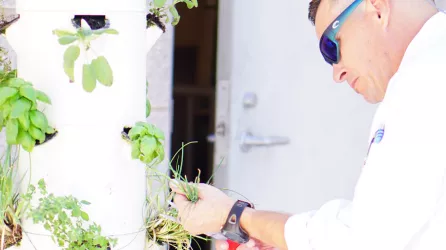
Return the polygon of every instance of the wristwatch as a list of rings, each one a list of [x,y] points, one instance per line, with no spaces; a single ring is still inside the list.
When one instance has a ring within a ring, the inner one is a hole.
[[[249,235],[241,228],[240,223],[240,218],[243,212],[246,207],[254,208],[253,204],[241,200],[237,200],[230,211],[230,212],[224,225],[221,230],[221,233],[228,239],[234,242],[238,243],[243,244],[249,241]]]

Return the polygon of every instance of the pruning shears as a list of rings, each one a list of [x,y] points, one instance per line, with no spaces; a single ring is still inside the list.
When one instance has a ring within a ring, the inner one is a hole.
[[[214,239],[221,240],[226,240],[226,241],[228,244],[228,250],[237,250],[237,248],[242,244],[228,239],[220,233],[217,234],[208,234],[208,236],[210,236],[214,238]]]

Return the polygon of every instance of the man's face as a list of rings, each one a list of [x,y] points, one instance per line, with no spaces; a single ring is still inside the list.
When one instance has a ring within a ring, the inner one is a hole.
[[[369,0],[364,0],[348,18],[338,32],[337,38],[340,48],[340,60],[337,64],[333,64],[333,77],[336,82],[342,82],[347,81],[350,86],[358,93],[362,95],[369,103],[376,103],[382,101],[393,70],[390,60],[391,56],[388,49],[385,29],[379,12],[374,9]],[[319,39],[330,24],[345,8],[353,2],[352,0],[322,0],[317,13],[316,20],[316,32]]]

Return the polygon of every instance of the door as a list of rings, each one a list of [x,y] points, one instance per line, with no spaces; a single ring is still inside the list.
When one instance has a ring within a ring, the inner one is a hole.
[[[227,193],[236,198],[244,196],[255,204],[258,208],[293,213],[298,213],[317,208],[330,199],[339,198],[351,198],[368,145],[369,129],[376,106],[367,103],[345,84],[335,84],[332,79],[331,67],[325,63],[318,51],[318,42],[312,25],[307,19],[308,1],[282,0],[229,0],[220,2],[219,17],[217,87],[214,167],[217,172],[215,182],[216,187],[231,189]],[[243,144],[249,140],[253,143],[263,143],[272,145],[254,146],[250,148]],[[254,137],[245,137],[249,132]]]

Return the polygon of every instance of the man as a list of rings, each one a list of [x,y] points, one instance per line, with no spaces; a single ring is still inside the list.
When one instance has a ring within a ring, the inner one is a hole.
[[[308,17],[315,25],[323,59],[333,66],[333,77],[336,82],[346,82],[370,103],[381,103],[373,120],[369,149],[352,201],[336,200],[330,201],[317,210],[302,214],[290,215],[245,208],[241,214],[239,225],[253,239],[257,239],[255,246],[252,241],[238,249],[262,249],[266,246],[282,249],[305,250],[339,249],[344,250],[421,250],[446,249],[446,79],[446,14],[440,12],[427,0],[311,0]],[[171,187],[177,193],[174,202],[178,208],[183,226],[193,234],[219,232],[228,220],[229,211],[233,208],[234,201],[217,189],[204,184],[200,186],[200,201],[195,204],[190,204],[172,181]],[[222,249],[229,248],[225,242],[219,241],[216,248]]]

